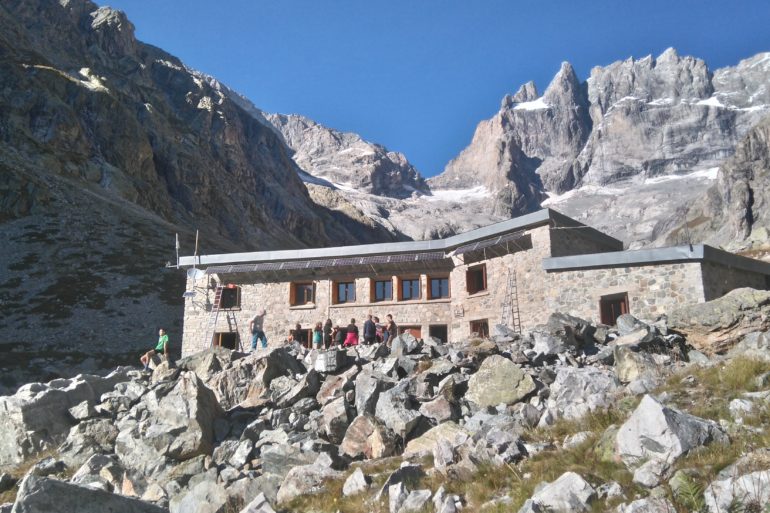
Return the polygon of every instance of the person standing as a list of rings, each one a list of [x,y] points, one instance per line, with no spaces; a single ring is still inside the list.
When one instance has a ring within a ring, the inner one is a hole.
[[[149,363],[152,357],[156,354],[163,353],[165,359],[168,361],[168,336],[163,328],[159,328],[159,338],[154,349],[150,350],[140,357],[140,361],[143,365],[146,372],[149,368]]]
[[[312,336],[312,345],[314,349],[321,349],[323,342],[323,327],[321,322],[317,322],[314,328]]]
[[[327,319],[324,325],[323,330],[323,341],[325,349],[329,349],[333,343],[332,332],[333,334],[333,324],[331,319]]]
[[[391,314],[387,314],[386,319],[386,325],[385,330],[388,334],[388,338],[387,342],[389,346],[398,334],[398,328]]]
[[[259,340],[263,349],[267,347],[267,339],[263,329],[263,324],[266,310],[262,309],[251,318],[249,322],[249,327],[252,338],[251,342],[252,350],[254,352],[257,348],[257,341]]]
[[[376,326],[372,319],[372,315],[369,314],[366,321],[364,322],[363,329],[364,344],[369,345],[373,344],[376,339]]]
[[[292,336],[292,341],[301,344],[299,345],[308,344],[309,347],[309,343],[303,335],[301,324],[298,322],[295,326],[294,330],[290,331],[290,333]]]
[[[345,347],[354,346],[358,345],[359,341],[359,332],[357,327],[355,323],[355,319],[353,317],[347,327],[347,332],[344,344]]]

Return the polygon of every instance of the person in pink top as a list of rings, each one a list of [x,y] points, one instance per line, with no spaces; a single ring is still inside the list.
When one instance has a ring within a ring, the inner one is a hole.
[[[345,347],[354,346],[359,344],[358,329],[355,323],[355,319],[353,318],[347,328],[347,335],[344,344]]]

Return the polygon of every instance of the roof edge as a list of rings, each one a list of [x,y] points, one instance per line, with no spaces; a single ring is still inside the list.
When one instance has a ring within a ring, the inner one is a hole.
[[[203,266],[257,262],[263,262],[365,256],[377,254],[392,254],[431,251],[447,251],[466,244],[518,229],[532,228],[548,224],[559,216],[558,220],[567,219],[579,223],[555,211],[548,208],[451,236],[444,239],[368,244],[319,248],[219,254],[179,257],[179,267]]]
[[[703,263],[714,263],[742,270],[761,274],[770,275],[770,263],[738,255],[708,245],[700,244],[636,250],[609,252],[557,257],[543,258],[543,269],[549,272],[558,272],[575,270],[620,267],[628,267],[672,263],[698,262]]]

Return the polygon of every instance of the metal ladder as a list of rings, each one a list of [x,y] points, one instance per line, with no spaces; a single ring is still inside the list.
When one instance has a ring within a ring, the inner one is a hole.
[[[500,324],[511,327],[515,333],[521,333],[521,328],[520,315],[518,301],[518,295],[516,275],[515,270],[509,268],[506,292],[504,296]]]
[[[214,342],[213,335],[215,331],[219,315],[223,311],[221,308],[221,302],[224,286],[218,285],[215,290],[215,295],[205,332],[201,347],[214,347]],[[230,310],[224,310],[228,327],[228,333],[235,333],[239,351],[243,350],[241,337],[238,328],[237,319],[235,313]]]
[[[221,300],[223,287],[218,285],[215,290],[215,294],[207,325],[204,334],[201,346],[203,348],[207,348],[214,345],[213,338],[213,334],[219,317]]]

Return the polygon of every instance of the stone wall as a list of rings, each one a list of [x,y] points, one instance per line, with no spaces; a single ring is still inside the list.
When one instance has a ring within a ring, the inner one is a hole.
[[[542,308],[545,290],[541,285],[548,277],[542,266],[542,259],[550,256],[550,236],[548,226],[526,231],[532,238],[532,249],[468,264],[463,263],[460,258],[455,259],[456,266],[451,275],[452,303],[452,317],[451,334],[457,338],[469,337],[471,330],[471,322],[486,319],[490,329],[501,320],[502,308],[507,290],[509,269],[515,271],[516,275],[518,305],[520,313],[521,326],[525,329],[546,321],[547,315]],[[471,295],[467,292],[466,277],[467,269],[481,264],[486,265],[487,290]]]
[[[762,290],[768,288],[768,283],[765,275],[737,269],[711,262],[703,262],[703,286],[705,294],[705,300],[708,301],[722,296],[728,292],[737,288],[745,287],[749,287]]]
[[[547,290],[544,310],[548,312],[557,311],[574,315],[595,322],[600,322],[600,310],[599,306],[601,297],[614,294],[627,293],[629,304],[629,313],[641,319],[653,320],[673,306],[691,302],[704,301],[703,279],[700,263],[692,262],[630,267],[620,267],[550,272],[545,283]]]

